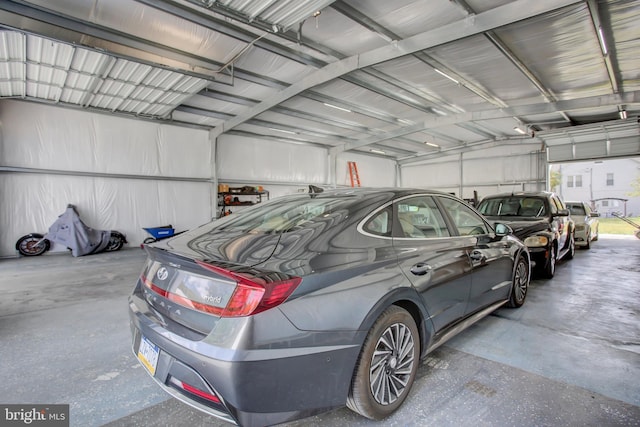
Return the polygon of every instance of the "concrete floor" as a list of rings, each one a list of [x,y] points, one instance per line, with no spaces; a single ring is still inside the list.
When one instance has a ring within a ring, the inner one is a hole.
[[[431,354],[421,367],[408,400],[391,418],[378,423],[358,417],[345,408],[286,425],[292,426],[583,426],[640,425],[640,239],[603,236],[588,250],[579,250],[574,260],[559,263],[554,280],[533,280],[525,306],[520,309],[500,309]],[[47,255],[42,257],[0,260],[0,403],[70,403],[71,425],[80,427],[103,426],[229,426],[169,397],[155,385],[131,353],[126,299],[145,261],[143,252],[136,248],[74,259],[70,254]]]

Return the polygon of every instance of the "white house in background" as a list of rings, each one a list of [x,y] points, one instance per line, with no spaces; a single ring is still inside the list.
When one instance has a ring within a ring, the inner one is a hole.
[[[631,184],[640,174],[640,158],[623,159],[557,164],[551,166],[551,170],[559,172],[561,177],[561,185],[553,189],[566,201],[583,201],[590,203],[592,207],[603,216],[612,216],[612,211],[628,216],[640,216],[640,197],[632,197],[628,195],[632,190]]]

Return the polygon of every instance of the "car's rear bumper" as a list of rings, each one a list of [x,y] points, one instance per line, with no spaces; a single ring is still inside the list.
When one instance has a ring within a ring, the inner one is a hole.
[[[345,404],[355,363],[360,350],[360,345],[324,345],[301,347],[264,348],[247,350],[226,348],[218,348],[203,341],[198,342],[188,341],[176,336],[147,317],[136,305],[135,298],[130,301],[130,313],[133,353],[137,357],[142,335],[159,348],[157,367],[152,377],[163,389],[178,399],[195,408],[227,421],[245,426],[272,425],[313,415]],[[327,342],[326,333],[310,333],[310,335],[326,335],[317,339],[323,344]],[[354,343],[363,338],[361,333],[353,332]],[[189,389],[180,388],[177,384],[189,384]],[[205,396],[213,396],[219,399],[217,402]]]
[[[589,243],[587,239],[589,238],[587,230],[578,230],[576,229],[574,233],[574,238],[576,247],[577,246],[585,246]]]

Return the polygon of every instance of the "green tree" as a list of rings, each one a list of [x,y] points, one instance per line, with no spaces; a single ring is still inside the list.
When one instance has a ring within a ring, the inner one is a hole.
[[[556,187],[560,186],[562,181],[562,176],[560,172],[555,170],[551,170],[550,173],[550,190],[554,192],[556,191]]]
[[[635,197],[640,197],[640,175],[639,175],[631,182],[631,186],[632,190],[630,192],[626,193],[628,196]]]

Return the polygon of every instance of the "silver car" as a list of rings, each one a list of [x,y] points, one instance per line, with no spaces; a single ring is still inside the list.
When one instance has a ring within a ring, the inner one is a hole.
[[[530,279],[530,258],[525,246],[504,224],[491,224],[463,201],[444,193],[420,190],[394,189],[346,189],[277,198],[174,237],[145,246],[149,257],[129,301],[133,352],[159,386],[185,403],[229,422],[247,426],[270,425],[301,418],[346,405],[367,418],[382,419],[394,412],[408,396],[421,359],[449,338],[503,305],[518,307],[524,303]]]
[[[598,241],[599,225],[599,213],[592,211],[590,206],[586,202],[574,201],[569,201],[565,203],[570,212],[571,217],[575,223],[575,245],[589,249],[592,241]]]

